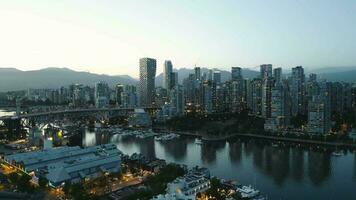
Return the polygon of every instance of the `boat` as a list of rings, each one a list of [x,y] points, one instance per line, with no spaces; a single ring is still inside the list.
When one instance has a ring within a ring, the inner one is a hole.
[[[341,156],[343,155],[341,151],[339,151],[337,146],[336,145],[336,150],[331,154],[334,156],[338,156],[336,157]]]
[[[195,144],[200,145],[202,145],[202,140],[198,138],[195,140]]]
[[[336,151],[331,154],[334,156],[338,156],[336,157],[341,156],[344,154],[340,153],[342,152]]]
[[[273,142],[272,147],[276,148],[280,146],[276,143],[274,143]]]
[[[246,186],[238,187],[235,189],[239,192],[240,192],[242,198],[253,198],[259,195],[260,192],[257,190],[256,190],[250,185],[251,186]]]
[[[171,139],[179,138],[179,135],[172,133],[169,134],[156,137],[155,138],[156,141],[164,141],[173,140]]]

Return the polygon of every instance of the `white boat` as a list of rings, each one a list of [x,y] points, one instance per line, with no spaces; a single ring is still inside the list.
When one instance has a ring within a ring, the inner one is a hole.
[[[179,135],[173,133],[169,133],[171,134],[164,135],[157,137],[155,137],[155,140],[158,141],[166,141],[171,140],[177,138],[179,138]]]
[[[341,152],[337,151],[335,152],[333,152],[332,155],[335,156],[342,156],[343,154]]]
[[[195,140],[195,144],[200,145],[202,145],[202,140],[198,138]]]
[[[280,146],[276,143],[274,143],[273,142],[272,147],[276,148]]]
[[[242,198],[252,198],[258,196],[260,192],[257,190],[256,190],[250,185],[251,186],[246,186],[238,187],[235,189],[239,192],[240,192]]]

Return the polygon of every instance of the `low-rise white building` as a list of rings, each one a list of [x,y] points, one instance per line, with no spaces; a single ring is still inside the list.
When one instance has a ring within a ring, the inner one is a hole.
[[[203,192],[209,189],[210,187],[210,180],[208,179],[203,175],[192,174],[188,174],[184,176],[179,178],[178,178],[172,182],[168,183],[166,191],[167,193],[163,195],[159,195],[153,198],[153,200],[195,200],[198,193]]]
[[[51,149],[34,152],[21,153],[5,156],[4,161],[9,164],[16,167],[33,176],[44,176],[48,179],[50,186],[55,187],[61,186],[67,181],[74,183],[80,182],[83,179],[90,179],[98,177],[106,173],[120,172],[121,157],[121,153],[117,148],[115,144],[106,144],[104,145],[94,146],[85,148],[75,147],[62,147]]]

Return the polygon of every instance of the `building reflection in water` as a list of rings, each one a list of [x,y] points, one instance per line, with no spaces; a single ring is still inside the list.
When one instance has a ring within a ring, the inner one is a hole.
[[[304,176],[304,150],[296,148],[293,148],[291,154],[292,154],[291,165],[291,175],[294,180],[299,182],[303,180]]]
[[[273,147],[270,143],[262,141],[255,141],[253,142],[249,141],[245,142],[235,141],[229,141],[229,154],[231,162],[241,162],[243,154],[247,157],[252,156],[252,162],[255,167],[265,174],[273,179],[277,185],[282,185],[289,177],[295,181],[299,182],[303,181],[306,172],[307,172],[312,182],[316,185],[320,184],[324,181],[327,180],[331,173],[330,154],[323,152],[310,152],[307,154],[305,150],[301,148],[291,147],[282,145],[278,147]],[[203,158],[207,163],[214,161],[216,158],[216,151],[211,150],[210,146],[208,146],[201,152],[205,154]],[[305,161],[306,155],[308,155],[308,170],[305,169],[306,163]],[[355,180],[356,178],[356,156],[355,158]]]
[[[216,159],[216,154],[218,150],[225,148],[226,144],[226,141],[212,141],[214,142],[208,141],[204,141],[204,142],[201,146],[201,158],[203,163],[206,164],[210,164],[215,163]]]
[[[355,182],[356,180],[356,153],[354,153],[354,169],[353,178]]]
[[[230,160],[234,163],[240,163],[242,158],[242,148],[243,146],[241,142],[237,141],[232,141],[234,142],[229,142],[229,152]]]
[[[308,174],[311,181],[311,182],[317,186],[319,185],[328,179],[331,173],[331,157],[330,153],[321,152],[309,151],[308,154]]]
[[[187,148],[188,144],[192,142],[192,139],[186,138],[182,138],[178,140],[174,140],[166,141],[160,143],[163,147],[166,153],[167,153],[171,156],[176,160],[179,161],[183,160],[186,156],[187,152]]]
[[[136,139],[136,141],[139,147],[139,152],[141,153],[148,158],[156,158],[155,146],[154,139],[152,138],[147,138],[145,139]]]

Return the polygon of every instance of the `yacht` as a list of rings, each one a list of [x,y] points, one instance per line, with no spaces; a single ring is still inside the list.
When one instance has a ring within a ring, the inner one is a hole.
[[[157,137],[155,137],[155,140],[158,141],[166,141],[171,140],[177,138],[179,138],[179,135],[173,133],[169,133],[171,134],[164,135]]]
[[[343,155],[342,152],[336,151],[331,154],[334,156],[342,156]]]
[[[273,143],[271,146],[275,148],[278,148],[280,146],[276,143]]]
[[[202,140],[198,138],[195,140],[195,144],[200,145],[202,145]]]
[[[256,190],[250,185],[251,186],[246,186],[238,187],[235,189],[239,192],[240,192],[242,198],[252,198],[258,196],[260,192],[257,190]]]

